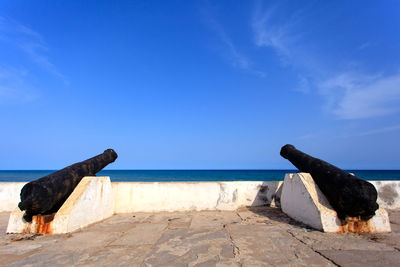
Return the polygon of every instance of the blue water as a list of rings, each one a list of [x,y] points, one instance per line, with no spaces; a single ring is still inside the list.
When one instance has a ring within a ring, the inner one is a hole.
[[[179,181],[276,181],[283,180],[285,173],[295,172],[298,170],[105,170],[98,173],[97,176],[110,176],[112,181],[135,181],[156,182]],[[31,181],[42,177],[56,171],[54,170],[0,170],[0,182],[4,182]],[[365,180],[400,180],[400,170],[346,170]]]

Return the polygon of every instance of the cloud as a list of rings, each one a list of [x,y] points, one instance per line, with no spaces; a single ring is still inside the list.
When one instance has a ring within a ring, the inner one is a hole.
[[[49,49],[46,44],[42,36],[38,33],[32,29],[25,25],[23,25],[16,21],[2,17],[0,15],[0,40],[20,49],[23,52],[34,62],[39,66],[47,71],[52,74],[65,81],[65,76],[60,73],[55,66],[50,60],[46,54]]]
[[[221,54],[235,67],[241,69],[258,76],[262,77],[266,76],[264,72],[254,69],[252,61],[246,56],[242,53],[239,50],[227,33],[223,26],[215,18],[211,13],[210,9],[206,9],[208,10],[203,10],[203,16],[205,19],[207,26],[215,32],[219,40],[224,47],[224,49],[221,49]]]
[[[384,128],[379,128],[364,132],[358,135],[360,135],[361,136],[377,134],[389,132],[396,131],[400,130],[400,125],[392,125],[394,126],[382,127]]]
[[[301,92],[305,94],[309,93],[311,90],[311,82],[309,78],[300,75],[298,84],[299,83],[298,87],[293,90],[300,92]]]
[[[326,65],[326,60],[320,58],[311,47],[307,45],[307,39],[302,31],[302,23],[307,17],[307,8],[300,9],[285,13],[280,6],[276,5],[271,7],[265,8],[258,2],[252,17],[252,29],[255,46],[273,49],[277,54],[285,67],[289,67],[296,71],[299,77],[298,85],[293,91],[308,93],[313,89],[317,89],[317,91],[324,100],[324,109],[339,119],[363,119],[393,114],[399,111],[400,89],[400,73],[389,75],[370,73],[358,73],[337,69],[329,69]],[[360,70],[363,66],[349,59],[342,66],[353,66],[355,63]],[[362,50],[369,47],[373,44],[365,41],[358,49]]]
[[[273,24],[272,21],[275,15],[276,7],[270,8],[263,11],[261,7],[258,5],[254,13],[252,20],[252,27],[254,34],[254,40],[256,45],[260,47],[270,47],[276,50],[279,55],[285,58],[290,56],[290,49],[288,48],[289,38],[289,28],[290,23],[278,24]]]
[[[302,38],[302,33],[299,31],[298,26],[302,20],[303,15],[305,11],[303,9],[299,9],[289,14],[283,16],[279,6],[277,5],[266,8],[262,6],[261,2],[257,2],[252,16],[251,25],[253,33],[254,44],[259,47],[266,47],[275,50],[281,61],[285,65],[290,65],[294,66],[301,65],[306,62],[301,62],[302,52],[299,48],[294,48]]]
[[[356,49],[361,50],[363,50],[367,48],[372,46],[372,43],[368,42],[366,42],[362,44]]]
[[[311,140],[313,139],[318,135],[314,133],[307,133],[309,134],[305,134],[296,138],[299,140]]]
[[[400,108],[398,104],[400,99],[400,73],[389,76],[357,74],[357,73],[346,72],[340,74],[335,77],[326,80],[319,84],[321,94],[325,96],[327,101],[328,109],[340,119],[362,119],[388,115],[398,112]]]
[[[23,103],[32,101],[38,97],[35,91],[26,81],[28,78],[28,73],[26,70],[22,69],[0,66],[0,104],[11,103]]]

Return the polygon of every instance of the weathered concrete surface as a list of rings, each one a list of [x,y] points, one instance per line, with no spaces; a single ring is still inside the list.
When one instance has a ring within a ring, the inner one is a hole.
[[[24,213],[18,207],[11,213],[7,229],[7,233],[32,233],[53,234],[68,233],[84,227],[90,224],[100,221],[113,215],[114,213],[114,200],[112,196],[112,189],[109,177],[85,176],[61,207],[55,215],[41,216],[33,216],[32,222],[26,222],[23,218]]]
[[[343,234],[325,233],[307,228],[286,216],[277,208],[261,207],[257,208],[244,208],[233,211],[207,211],[144,213],[120,214],[73,233],[67,234],[38,236],[28,235],[5,235],[9,212],[0,213],[0,266],[63,266],[67,265],[82,266],[336,266],[399,266],[400,258],[400,211],[389,211],[393,232],[382,234]]]
[[[370,181],[375,187],[377,189],[378,193],[378,204],[382,207],[389,209],[400,209],[400,182],[398,181]]]
[[[280,188],[282,181],[234,181],[230,182],[112,182],[115,206],[115,213],[146,212],[175,211],[223,210],[234,210],[241,207],[279,204],[280,193]]]

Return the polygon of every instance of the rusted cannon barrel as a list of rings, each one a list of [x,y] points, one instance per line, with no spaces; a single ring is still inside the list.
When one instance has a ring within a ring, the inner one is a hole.
[[[33,215],[42,214],[49,214],[57,211],[69,196],[84,176],[93,176],[110,163],[114,162],[118,156],[116,152],[111,149],[107,149],[101,154],[81,162],[76,163],[58,171],[34,181],[28,183],[22,188],[20,196],[22,201],[17,205],[22,211],[25,210],[25,220],[30,221]]]
[[[340,219],[344,220],[347,216],[352,217],[356,217],[360,216],[362,220],[367,220],[374,216],[376,210],[380,207],[377,203],[377,192],[375,188],[372,184],[322,160],[313,157],[297,149],[292,145],[287,144],[281,148],[280,155],[289,161],[302,172],[310,173],[313,179],[320,189],[324,194],[331,205],[336,211]]]

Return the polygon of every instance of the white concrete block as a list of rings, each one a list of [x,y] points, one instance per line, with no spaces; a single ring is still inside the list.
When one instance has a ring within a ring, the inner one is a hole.
[[[31,223],[26,222],[23,218],[23,213],[17,208],[11,213],[7,229],[7,233],[51,233],[56,234],[72,232],[93,223],[106,219],[114,214],[114,201],[110,179],[109,177],[84,177],[77,186],[59,210],[58,212],[52,215],[42,215],[34,216]]]
[[[367,222],[362,222],[355,218],[347,218],[347,222],[342,222],[337,216],[336,212],[331,206],[326,198],[315,183],[309,173],[298,173],[294,174],[286,174],[282,190],[281,201],[281,207],[282,211],[292,218],[316,229],[326,232],[391,232],[390,224],[387,212],[382,208],[376,211],[376,215]]]

